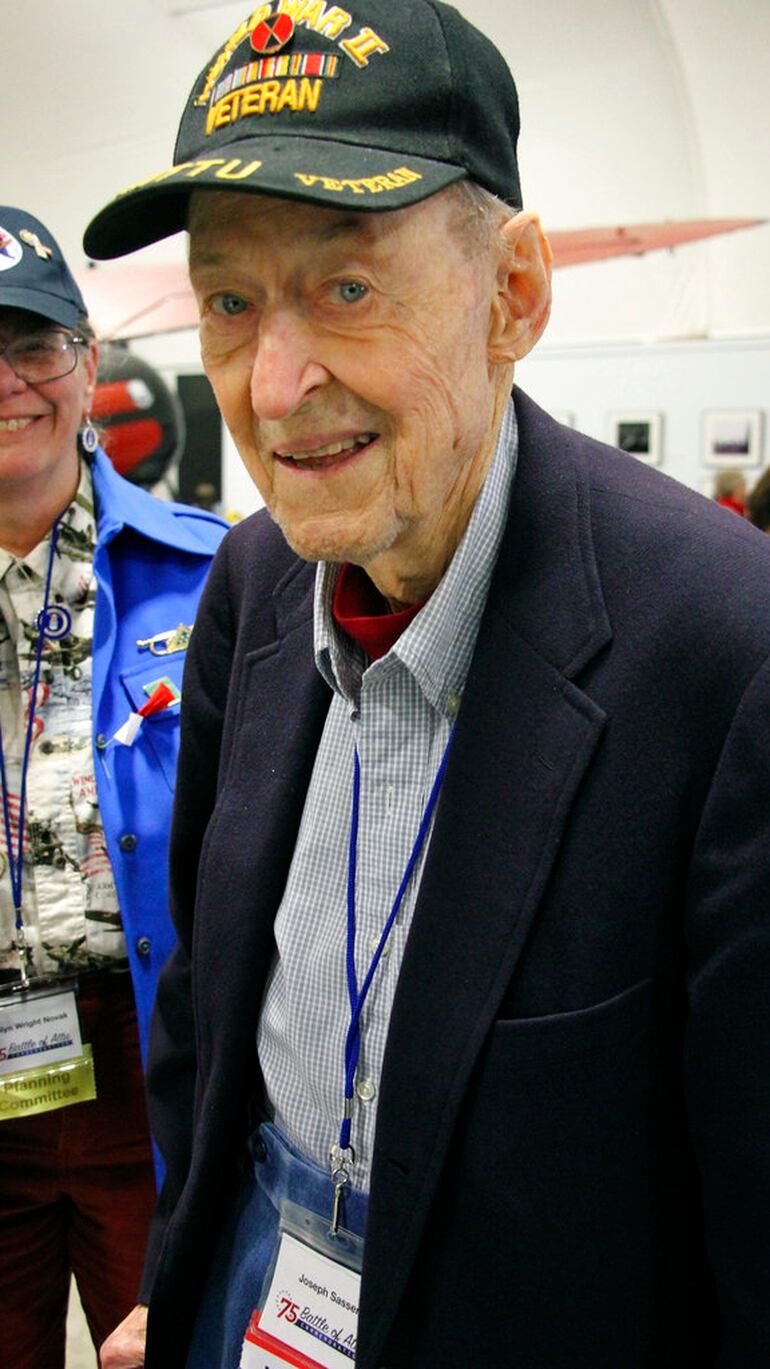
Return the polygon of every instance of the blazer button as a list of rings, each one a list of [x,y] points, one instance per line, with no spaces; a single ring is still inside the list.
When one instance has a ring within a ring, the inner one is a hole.
[[[120,838],[119,843],[120,849],[124,852],[132,852],[136,849],[137,843],[137,838],[135,834],[131,833],[124,833]]]
[[[147,956],[151,953],[152,945],[151,938],[144,936],[137,938],[136,945],[136,950],[139,955],[143,957]]]
[[[107,746],[108,742],[105,733],[98,733],[95,738],[95,745],[98,750],[104,750]]]

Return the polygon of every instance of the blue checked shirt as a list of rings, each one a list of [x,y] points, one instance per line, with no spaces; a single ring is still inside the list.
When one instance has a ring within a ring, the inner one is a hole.
[[[347,885],[354,747],[358,748],[361,776],[356,893],[356,970],[359,989],[395,899],[460,702],[506,517],[517,452],[516,416],[509,401],[492,463],[464,536],[437,589],[385,656],[373,663],[333,622],[332,603],[339,566],[323,563],[318,566],[315,599],[315,650],[317,667],[334,692],[315,762],[287,883],[275,923],[276,953],[266,986],[258,1031],[259,1058],[273,1119],[297,1150],[326,1169],[331,1145],[338,1140],[344,1100],[344,1044],[350,1016],[346,976]],[[368,1192],[380,1078],[391,1010],[427,848],[429,835],[369,990],[361,1021],[361,1046],[356,1078],[351,1141],[356,1156],[349,1179],[355,1187]]]

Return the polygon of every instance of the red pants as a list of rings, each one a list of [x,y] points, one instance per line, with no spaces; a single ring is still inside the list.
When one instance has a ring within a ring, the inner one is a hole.
[[[83,1039],[92,1044],[98,1098],[45,1114],[0,1122],[0,1358],[4,1369],[64,1369],[66,1315],[71,1277],[74,1273],[94,1344],[98,1346],[136,1302],[148,1224],[154,1205],[154,1181],[132,988],[129,973],[84,976],[78,1002]]]

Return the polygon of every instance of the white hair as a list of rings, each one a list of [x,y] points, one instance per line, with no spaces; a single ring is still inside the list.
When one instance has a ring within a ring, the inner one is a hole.
[[[456,227],[470,255],[490,249],[497,238],[497,230],[520,211],[472,180],[461,180],[450,187],[445,193],[453,197],[458,213]]]

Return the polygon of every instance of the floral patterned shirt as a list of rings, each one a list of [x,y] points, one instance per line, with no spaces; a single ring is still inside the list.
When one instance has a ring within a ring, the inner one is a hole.
[[[97,800],[92,745],[92,642],[96,585],[93,568],[96,524],[91,473],[84,462],[75,498],[61,519],[53,564],[49,605],[62,605],[72,620],[61,637],[44,641],[27,780],[22,887],[24,931],[37,972],[71,972],[111,967],[127,958],[120,913]],[[18,852],[18,823],[22,765],[34,674],[37,633],[36,620],[43,603],[51,542],[51,533],[22,559],[0,549],[0,720],[14,855]],[[4,820],[0,820],[0,971],[18,970],[14,913]]]

